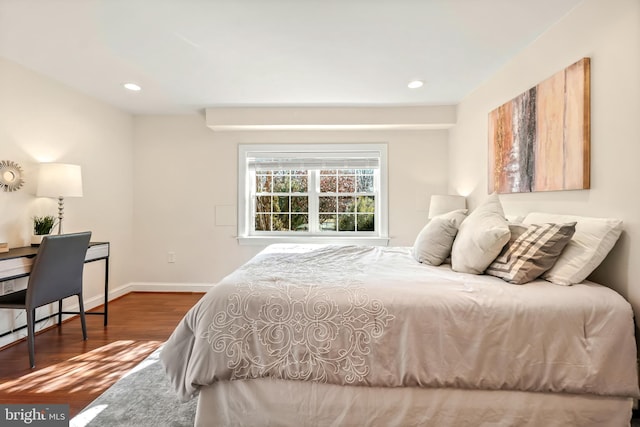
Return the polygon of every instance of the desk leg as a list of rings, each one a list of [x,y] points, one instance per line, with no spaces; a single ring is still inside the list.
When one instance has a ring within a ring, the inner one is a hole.
[[[109,295],[108,297],[109,288],[108,284],[109,280],[109,257],[105,258],[105,278],[104,311],[104,326],[106,327],[108,323],[108,301]]]
[[[109,291],[109,255],[105,256],[107,257],[94,259],[86,262],[90,262],[104,260],[105,262],[104,290],[104,310],[101,312],[91,311],[84,313],[90,315],[100,315],[104,316],[104,326],[106,327],[108,324],[108,313]],[[62,314],[72,314],[76,315],[80,312],[62,312],[62,302],[60,299],[59,304],[59,312],[58,310],[59,325],[62,321]]]

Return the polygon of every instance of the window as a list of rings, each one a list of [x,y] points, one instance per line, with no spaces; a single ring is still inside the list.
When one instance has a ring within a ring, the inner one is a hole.
[[[303,242],[329,242],[386,244],[388,240],[387,223],[387,209],[386,144],[326,144],[304,145],[297,144],[275,145],[271,144],[249,145],[241,144],[239,148],[238,223],[240,241],[244,243]]]

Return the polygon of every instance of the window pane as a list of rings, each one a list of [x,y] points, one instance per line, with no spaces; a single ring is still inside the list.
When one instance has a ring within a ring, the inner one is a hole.
[[[291,199],[291,211],[294,212],[308,212],[308,196],[292,196]]]
[[[358,196],[357,208],[357,212],[362,213],[375,213],[375,196]]]
[[[273,217],[273,231],[290,231],[289,216],[288,214],[274,214]]]
[[[329,215],[325,214],[320,214],[319,216],[320,226],[320,230],[323,231],[336,231],[336,215],[334,214]]]
[[[271,192],[271,187],[272,177],[267,175],[257,175],[256,178],[256,192],[260,193],[261,192]]]
[[[269,196],[257,196],[256,199],[256,212],[271,212],[271,197]]]
[[[323,197],[319,197],[319,212],[336,212],[336,197],[329,196],[325,196]]]
[[[308,215],[296,214],[292,214],[291,217],[291,230],[294,231],[308,231]]]
[[[373,214],[358,214],[357,217],[357,225],[358,231],[375,231],[375,222]]]
[[[271,225],[270,227],[271,219],[271,215],[269,214],[257,214],[255,220],[255,230],[258,231],[271,231]]]
[[[307,175],[295,175],[291,177],[291,192],[297,192],[304,193],[308,192],[308,179]]]
[[[343,193],[354,193],[355,191],[355,176],[339,176],[338,179],[338,192]]]
[[[240,144],[239,153],[246,167],[238,171],[238,184],[243,194],[238,203],[239,208],[246,211],[239,215],[238,234],[241,239],[246,238],[270,236],[285,241],[290,237],[297,241],[300,237],[312,239],[315,233],[347,238],[363,235],[369,237],[386,237],[387,218],[381,215],[387,212],[386,208],[379,212],[381,202],[387,204],[387,148],[384,144]]]
[[[273,192],[290,192],[289,188],[290,178],[289,176],[282,176],[278,175],[273,177]]]
[[[338,231],[355,231],[355,214],[341,214],[339,215],[338,216],[339,220],[338,225]]]
[[[322,175],[321,173],[320,180],[320,192],[336,192],[337,180],[335,175]]]
[[[345,196],[342,196],[338,197],[338,212],[355,212],[355,197]]]
[[[357,186],[356,191],[362,193],[370,193],[374,192],[374,182],[373,175],[357,175]]]
[[[282,212],[284,213],[289,212],[289,196],[273,196],[273,212]]]

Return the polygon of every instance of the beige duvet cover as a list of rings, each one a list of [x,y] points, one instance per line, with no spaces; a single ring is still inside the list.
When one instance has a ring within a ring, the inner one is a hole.
[[[564,288],[542,280],[523,285],[512,285],[494,277],[452,272],[449,266],[431,267],[416,263],[407,248],[312,245],[272,245],[217,284],[186,315],[163,348],[161,359],[179,396],[186,401],[202,387],[220,380],[267,378],[310,381],[342,385],[385,387],[411,387],[558,392],[623,397],[638,397],[633,315],[629,304],[613,290],[590,282]]]

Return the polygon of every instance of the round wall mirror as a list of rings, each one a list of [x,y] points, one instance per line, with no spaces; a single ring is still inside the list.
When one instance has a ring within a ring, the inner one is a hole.
[[[16,163],[12,161],[2,160],[0,163],[0,187],[6,192],[10,192],[15,191],[21,188],[25,181],[22,178],[22,170],[20,166]]]

